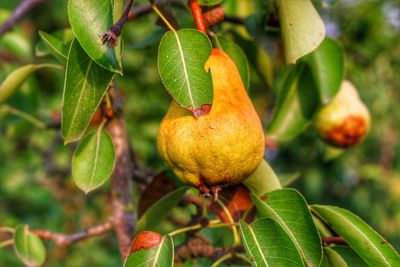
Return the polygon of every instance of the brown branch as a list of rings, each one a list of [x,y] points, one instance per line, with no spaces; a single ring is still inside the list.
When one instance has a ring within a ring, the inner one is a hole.
[[[133,198],[132,195],[132,179],[134,172],[134,165],[132,161],[130,144],[125,120],[120,112],[117,111],[121,109],[122,104],[121,97],[118,90],[115,88],[109,91],[113,96],[113,106],[116,111],[115,116],[109,123],[107,127],[112,138],[115,149],[116,159],[116,163],[114,171],[111,178],[112,182],[112,200],[113,216],[115,223],[115,230],[118,238],[121,258],[124,259],[128,256],[130,243],[133,236],[134,228],[134,223],[132,207]]]
[[[45,240],[49,240],[53,242],[60,247],[66,247],[76,242],[81,241],[88,238],[101,235],[111,231],[114,227],[114,223],[113,219],[99,225],[88,228],[81,232],[70,234],[65,234],[57,233],[50,231],[37,229],[31,231],[40,237]]]
[[[11,30],[21,18],[35,6],[42,2],[44,0],[23,0],[17,7],[10,17],[8,19],[4,24],[0,26],[0,36],[1,36],[6,32]]]
[[[130,10],[128,16],[128,20],[132,20],[147,14],[153,11],[150,3],[148,3],[141,6],[134,8]],[[167,4],[175,7],[179,7],[184,8],[185,6],[181,1],[177,0],[173,1],[169,1],[158,3],[157,4],[158,6],[162,6]]]
[[[345,240],[341,237],[337,236],[333,236],[329,237],[323,237],[322,239],[322,243],[326,245],[333,244],[347,244]]]
[[[128,15],[133,3],[133,0],[129,0],[128,4],[119,20],[105,32],[102,36],[102,43],[112,48],[116,46],[117,42],[117,38],[120,36],[122,29],[124,25],[127,21],[128,19]]]

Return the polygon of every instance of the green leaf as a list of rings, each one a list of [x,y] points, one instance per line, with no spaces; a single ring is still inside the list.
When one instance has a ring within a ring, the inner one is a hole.
[[[327,247],[325,247],[324,250],[323,260],[321,266],[322,267],[347,267],[349,266],[341,256],[335,251]]]
[[[301,174],[300,172],[294,172],[290,173],[279,173],[279,179],[282,186],[283,187],[287,187],[296,181],[300,178]]]
[[[368,265],[364,262],[360,256],[353,251],[350,247],[344,246],[334,246],[330,248],[335,251],[347,262],[350,267],[368,267]]]
[[[182,186],[164,196],[155,203],[148,209],[146,211],[139,219],[137,223],[137,227],[136,232],[139,232],[143,230],[154,230],[157,225],[162,222],[163,219],[168,215],[172,208],[173,208],[177,205],[188,188],[187,186]]]
[[[131,253],[127,258],[124,264],[124,267],[138,267],[142,266],[145,267],[149,266],[156,267],[156,266],[163,267],[174,267],[174,247],[173,240],[171,236],[167,235],[168,236],[164,236],[159,245],[156,246],[149,249],[142,249],[138,251]]]
[[[254,172],[247,178],[242,183],[252,192],[258,196],[264,195],[266,193],[278,189],[282,189],[278,178],[273,170],[265,159],[263,159],[260,164]]]
[[[290,69],[285,79],[279,92],[276,107],[275,107],[272,120],[268,127],[267,132],[270,138],[278,142],[286,142],[294,138],[304,131],[310,123],[317,109],[319,101],[317,90],[308,66],[299,64]]]
[[[256,41],[248,39],[244,37],[238,33],[232,30],[232,34],[236,43],[241,47],[247,57],[250,64],[256,71],[256,72],[261,79],[264,84],[269,88],[271,88],[273,83],[273,66],[271,61],[269,57],[264,50]]]
[[[319,47],[306,57],[308,62],[319,92],[320,97],[323,104],[327,104],[336,94],[339,90],[344,76],[344,52],[341,46],[337,42],[330,38],[326,37]]]
[[[223,2],[225,0],[198,0],[199,5],[204,6],[212,6],[217,5]]]
[[[56,57],[59,62],[65,65],[67,62],[68,53],[69,47],[61,40],[57,38],[52,35],[42,31],[39,31],[39,34],[44,44],[53,56]]]
[[[79,140],[85,132],[103,97],[107,91],[109,85],[113,77],[113,73],[101,67],[91,60],[75,39],[71,45],[69,53],[65,76],[64,91],[62,111],[62,133],[64,138],[64,142],[68,143]]]
[[[75,182],[80,189],[87,193],[99,187],[107,181],[111,175],[115,164],[115,153],[113,144],[111,139],[107,132],[102,130],[100,126],[96,132],[88,134],[79,144],[72,158],[72,175]]]
[[[24,263],[26,265],[31,267],[40,266],[45,263],[46,255],[46,250],[41,239],[36,235],[30,232],[27,225],[20,225],[16,227],[14,237],[14,248],[17,255]]]
[[[315,9],[311,1],[307,0],[278,0],[279,12],[279,16],[281,28],[281,33],[284,45],[286,62],[292,64],[296,63],[296,60],[305,55],[315,50],[323,40],[325,36],[325,30],[324,23]]]
[[[250,259],[252,266],[262,266],[266,267],[271,266],[305,266],[295,246],[287,234],[280,226],[280,225],[271,219],[264,218],[255,221],[250,225],[242,221],[239,222],[240,230],[243,244]]]
[[[168,31],[161,40],[158,52],[158,65],[160,76],[165,87],[178,104],[193,111],[201,108],[205,104],[211,104],[213,99],[213,91],[211,75],[204,68],[205,63],[211,54],[211,44],[207,36],[199,31],[192,29],[183,29],[179,31]]]
[[[113,14],[113,1],[109,0],[70,0],[68,4],[68,14],[70,23],[73,31],[77,39],[84,50],[89,56],[94,61],[101,66],[113,72],[116,72],[122,74],[122,69],[120,60],[120,49],[112,49],[102,43],[101,36],[112,26],[114,21]]]
[[[24,58],[31,58],[32,54],[32,51],[30,42],[29,38],[26,33],[13,31],[11,32],[7,32],[1,36],[0,41],[0,47],[8,49],[11,52],[19,57]]]
[[[6,78],[0,85],[0,104],[6,101],[10,97],[14,94],[15,90],[19,88],[29,77],[32,74],[39,69],[48,67],[51,68],[57,68],[62,69],[62,67],[58,65],[52,64],[29,64],[15,70],[9,74]]]
[[[266,200],[264,201],[253,194],[251,194],[252,199],[258,211],[258,215],[262,218],[266,217],[274,219],[287,233],[299,252],[302,258],[306,260],[307,265],[318,266],[322,259],[322,248],[319,235],[310,213],[307,203],[301,194],[296,189],[281,189],[266,194]]]
[[[369,226],[357,216],[347,210],[332,206],[312,205],[312,210],[338,234],[343,237],[349,246],[363,259],[371,266],[400,266],[400,256],[391,245]]]
[[[71,28],[67,28],[59,30],[58,30],[51,33],[46,33],[47,35],[51,35],[52,37],[57,39],[56,42],[61,41],[62,44],[67,47],[67,52],[66,50],[65,58],[67,58],[68,54],[68,50],[72,41],[75,37],[73,33]],[[35,56],[40,57],[46,56],[50,54],[50,51],[45,44],[42,38],[36,43],[35,48]],[[39,31],[39,36],[41,32],[42,31]]]
[[[228,54],[235,63],[237,67],[243,83],[246,89],[249,90],[250,84],[250,73],[249,64],[246,56],[242,50],[238,45],[231,41],[223,37],[219,36],[218,37],[218,42],[222,47],[223,51]]]

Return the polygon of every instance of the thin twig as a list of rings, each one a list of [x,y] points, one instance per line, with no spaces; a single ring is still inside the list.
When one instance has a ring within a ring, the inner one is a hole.
[[[240,245],[240,236],[236,224],[235,226],[235,222],[233,219],[231,214],[229,210],[226,206],[221,200],[217,200],[218,203],[222,209],[226,214],[227,218],[228,217],[230,224],[232,224],[233,241],[233,245],[234,247]]]
[[[231,253],[227,253],[229,254],[226,254],[221,257],[216,261],[213,263],[211,267],[216,267],[220,265],[224,262],[234,257],[235,256]]]
[[[0,249],[1,249],[3,248],[14,244],[14,239],[10,239],[5,241],[0,242]]]
[[[229,23],[239,24],[243,25],[244,23],[244,19],[236,16],[225,15],[224,17],[224,21],[231,22]]]
[[[45,129],[47,128],[46,124],[41,121],[33,116],[21,110],[15,108],[9,105],[4,105],[0,112],[3,112],[8,113],[19,117],[29,122],[35,126],[40,129]]]
[[[0,232],[4,232],[13,234],[15,231],[15,229],[10,227],[0,227]]]
[[[119,20],[105,32],[102,36],[102,43],[112,48],[116,46],[117,42],[117,38],[120,36],[122,29],[124,25],[127,21],[128,19],[128,15],[133,3],[133,0],[129,0],[128,4]]]
[[[136,19],[137,18],[147,14],[153,11],[152,7],[150,3],[148,3],[141,6],[134,8],[132,8],[129,12],[128,16],[128,20]],[[184,2],[177,0],[174,1],[165,1],[158,3],[157,4],[157,5],[162,6],[167,5],[167,4],[174,7],[185,8]]]
[[[44,0],[23,0],[17,7],[10,17],[8,19],[4,24],[0,26],[0,37],[6,32],[11,30],[24,15],[28,12],[35,6],[43,1]]]
[[[98,236],[111,231],[114,227],[114,223],[113,219],[108,221],[99,225],[88,228],[81,232],[71,234],[67,234],[57,233],[51,231],[36,229],[38,230],[32,230],[33,234],[34,233],[43,239],[50,240],[60,247],[66,247],[74,243],[94,236]]]

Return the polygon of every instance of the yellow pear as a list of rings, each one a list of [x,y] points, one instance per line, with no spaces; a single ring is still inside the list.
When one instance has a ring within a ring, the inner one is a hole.
[[[368,109],[359,97],[358,91],[351,82],[345,80],[342,83],[338,93],[331,102],[321,108],[315,119],[315,125],[320,137],[332,146],[345,148],[361,143],[367,135],[370,127],[371,121],[370,114]]]
[[[217,49],[213,49],[212,54],[205,64],[205,71],[211,71],[213,83],[214,97],[212,107],[208,114],[195,118],[191,111],[181,107],[173,100],[166,115],[161,123],[158,134],[158,150],[166,163],[182,181],[198,188],[202,192],[208,195],[218,196],[218,192],[222,186],[239,183],[243,180],[257,168],[263,158],[265,141],[261,122],[245,89],[236,65],[228,55]]]

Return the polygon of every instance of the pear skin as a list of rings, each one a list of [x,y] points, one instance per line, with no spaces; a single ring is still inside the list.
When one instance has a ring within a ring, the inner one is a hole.
[[[236,66],[227,54],[214,48],[212,53],[205,65],[206,71],[211,71],[213,83],[214,97],[212,107],[208,114],[195,118],[192,112],[180,106],[173,100],[168,111],[160,125],[157,142],[159,152],[166,163],[182,181],[198,188],[204,193],[214,193],[223,186],[239,183],[255,170],[263,158],[265,140],[262,125],[251,101],[248,96]]]
[[[350,147],[360,143],[364,140],[368,133],[371,122],[370,114],[368,109],[359,97],[357,90],[352,83],[346,80],[342,82],[340,90],[333,100],[322,108],[318,113],[315,120],[315,126],[321,138],[332,146],[344,148]]]

